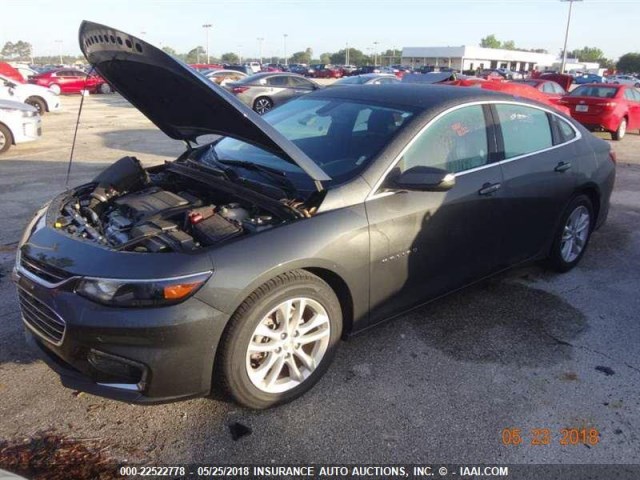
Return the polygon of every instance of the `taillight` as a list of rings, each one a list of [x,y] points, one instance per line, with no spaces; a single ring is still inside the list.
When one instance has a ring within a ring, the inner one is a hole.
[[[244,92],[248,90],[250,88],[248,87],[233,87],[232,92],[235,94],[239,94]]]
[[[615,164],[617,163],[617,155],[615,151],[611,150],[609,152],[609,156],[612,162]]]
[[[604,102],[602,103],[597,103],[596,105],[601,107],[605,109],[614,109],[617,105],[617,103],[615,102]]]

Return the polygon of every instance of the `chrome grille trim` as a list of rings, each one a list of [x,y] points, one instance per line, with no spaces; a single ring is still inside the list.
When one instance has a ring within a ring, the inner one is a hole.
[[[42,339],[56,346],[60,346],[63,342],[66,331],[66,322],[54,310],[38,299],[23,287],[18,286],[18,290],[19,300],[23,321],[28,328]]]
[[[71,275],[63,273],[52,267],[48,268],[47,265],[23,255],[21,255],[20,262],[20,267],[33,275],[50,284],[58,284],[68,279]]]

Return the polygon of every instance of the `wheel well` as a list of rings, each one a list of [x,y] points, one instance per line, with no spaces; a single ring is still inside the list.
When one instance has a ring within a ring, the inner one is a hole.
[[[592,204],[594,211],[594,220],[593,225],[595,226],[596,222],[599,217],[600,207],[601,209],[600,199],[600,195],[596,187],[592,186],[588,186],[579,190],[576,194],[584,194],[588,196]]]
[[[0,126],[5,128],[9,133],[10,135],[11,145],[15,145],[15,140],[13,132],[7,125],[1,122],[0,121]]]
[[[327,283],[337,295],[341,307],[343,316],[343,336],[347,335],[351,332],[353,324],[353,299],[349,288],[345,281],[337,274],[327,269],[313,267],[304,269],[319,277]]]

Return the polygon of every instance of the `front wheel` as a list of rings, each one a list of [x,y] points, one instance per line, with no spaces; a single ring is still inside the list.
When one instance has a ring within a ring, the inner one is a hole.
[[[233,316],[221,342],[216,363],[216,379],[227,393],[240,404],[249,408],[262,409],[292,401],[312,388],[326,371],[333,357],[342,332],[342,315],[339,302],[333,290],[323,280],[307,271],[300,270],[283,274],[269,281],[252,293]]]
[[[13,137],[11,131],[4,125],[0,124],[0,154],[4,153],[10,148],[13,143]]]
[[[30,97],[24,102],[27,104],[33,106],[37,110],[39,115],[41,116],[45,114],[46,112],[46,106],[45,102],[41,98],[35,97]]]
[[[257,112],[258,114],[262,115],[270,111],[273,107],[273,101],[266,97],[259,97],[254,101],[253,110]]]
[[[619,141],[623,139],[626,133],[627,123],[626,119],[623,118],[621,121],[617,130],[611,134],[613,140],[615,141]]]
[[[591,200],[585,195],[580,195],[571,200],[564,213],[560,225],[556,234],[549,257],[550,264],[556,271],[563,272],[567,272],[576,266],[582,257],[587,247],[595,220],[593,217],[593,208]]]
[[[110,85],[106,83],[102,83],[99,87],[99,93],[104,94],[109,94],[113,92],[113,91]]]
[[[51,84],[49,87],[49,89],[57,95],[60,95],[61,91],[61,87],[57,84]]]

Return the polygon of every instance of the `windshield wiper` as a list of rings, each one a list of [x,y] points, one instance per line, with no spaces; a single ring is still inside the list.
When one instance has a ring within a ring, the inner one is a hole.
[[[234,180],[237,176],[233,170],[217,161],[212,162],[208,161],[207,163],[196,161],[191,159],[187,159],[186,164],[193,167],[206,170],[224,178],[227,180]]]
[[[240,167],[262,173],[262,174],[278,181],[280,187],[284,188],[289,193],[297,193],[297,189],[294,183],[288,178],[285,173],[272,167],[266,166],[243,160],[223,159],[221,160],[217,160],[217,163],[225,165],[231,165]]]

